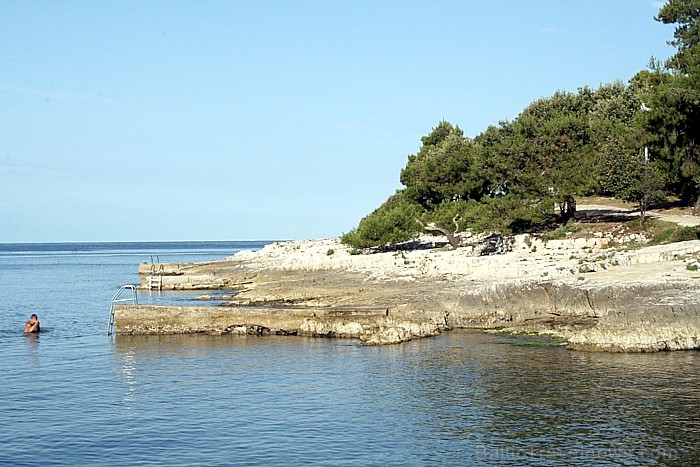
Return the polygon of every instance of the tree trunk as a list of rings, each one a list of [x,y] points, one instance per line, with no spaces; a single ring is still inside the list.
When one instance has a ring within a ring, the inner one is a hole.
[[[457,235],[459,227],[458,222],[462,217],[458,214],[452,219],[455,226],[455,231],[451,232],[444,228],[436,226],[433,224],[425,225],[420,220],[416,219],[416,221],[422,226],[424,230],[434,232],[439,232],[446,236],[451,246],[456,249],[461,246],[461,239]]]
[[[562,225],[569,225],[572,220],[575,220],[576,208],[576,203],[575,199],[571,196],[566,196],[564,203],[560,205],[560,218]]]
[[[423,228],[427,231],[437,231],[443,234],[447,237],[448,241],[453,248],[458,248],[460,245],[460,241],[458,237],[457,237],[446,229],[440,227],[428,225],[424,225]]]

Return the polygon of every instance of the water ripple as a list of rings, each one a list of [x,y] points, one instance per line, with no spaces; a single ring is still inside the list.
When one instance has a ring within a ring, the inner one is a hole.
[[[457,332],[391,347],[359,347],[348,341],[293,337],[187,336],[117,336],[114,340],[103,335],[107,306],[115,287],[133,277],[135,266],[116,256],[104,256],[101,266],[82,266],[83,258],[12,258],[12,274],[4,275],[6,291],[21,291],[26,283],[38,284],[30,293],[0,293],[0,371],[4,375],[0,387],[0,464],[115,465],[147,464],[170,465],[295,465],[465,465],[697,465],[700,461],[700,352],[622,355],[572,352],[561,348],[522,345],[533,338]],[[47,332],[37,336],[24,336],[20,329],[30,309],[37,309]]]

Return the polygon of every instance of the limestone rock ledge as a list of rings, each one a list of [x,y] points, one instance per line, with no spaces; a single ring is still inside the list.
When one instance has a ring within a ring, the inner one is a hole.
[[[700,349],[700,340],[697,326],[665,326],[661,327],[642,325],[632,328],[625,327],[601,329],[595,328],[584,331],[569,338],[569,347],[576,350],[584,350],[618,352],[649,352],[671,350],[687,350]]]
[[[424,249],[357,256],[335,239],[278,242],[255,252],[241,252],[232,257],[206,263],[163,265],[163,289],[224,289],[232,293],[225,306],[189,307],[117,306],[115,328],[117,334],[219,333],[280,334],[355,338],[368,345],[393,343],[433,335],[447,329],[458,328],[546,333],[567,341],[571,349],[633,352],[700,348],[700,240],[629,250],[608,249],[605,245],[563,240],[534,244],[532,238],[516,238],[509,253],[490,256],[474,256],[467,250]],[[153,266],[141,265],[141,280],[144,287]]]
[[[566,339],[571,349],[617,352],[640,352],[700,349],[700,285],[697,280],[662,281],[658,279],[645,281],[609,283],[599,280],[584,282],[565,281],[508,283],[492,285],[461,293],[459,310],[452,319],[455,326],[518,332],[523,331],[545,332]]]
[[[386,309],[356,308],[333,308],[319,309],[300,307],[197,307],[138,305],[122,305],[115,308],[115,330],[117,334],[130,335],[201,333],[215,334],[284,335],[294,335],[320,337],[338,337],[355,338],[365,345],[377,345],[397,343],[416,337],[434,336],[446,328],[444,323],[423,320],[417,321],[405,316],[396,318],[389,317]]]

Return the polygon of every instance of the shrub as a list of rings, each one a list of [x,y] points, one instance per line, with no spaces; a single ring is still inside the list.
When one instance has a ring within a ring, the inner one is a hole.
[[[492,231],[508,234],[528,232],[549,222],[555,216],[547,210],[546,203],[535,203],[529,204],[513,196],[507,195],[505,196],[484,197],[479,201],[471,200],[464,204],[464,211],[462,215],[464,222],[471,230],[479,232]]]
[[[401,192],[397,193],[388,199],[383,205],[361,220],[358,226],[341,237],[341,242],[354,248],[380,248],[404,242],[415,238],[420,230],[420,224],[415,220],[421,217],[421,210],[418,205],[405,199]]]
[[[582,231],[582,227],[577,225],[573,225],[567,226],[560,227],[553,231],[542,235],[540,237],[543,241],[563,239],[567,237],[567,234],[572,234],[577,233]]]
[[[660,231],[654,235],[649,243],[651,245],[665,244],[700,239],[700,229],[697,227],[673,227]]]

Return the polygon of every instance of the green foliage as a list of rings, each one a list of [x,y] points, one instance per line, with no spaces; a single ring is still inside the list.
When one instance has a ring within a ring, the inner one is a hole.
[[[384,204],[360,221],[358,227],[345,234],[341,238],[341,242],[354,248],[381,248],[410,240],[416,237],[420,229],[420,224],[415,220],[421,218],[421,211],[419,206],[407,200],[400,191],[387,200]]]
[[[700,0],[667,0],[656,18],[663,23],[676,25],[673,44],[678,51],[665,65],[651,58],[649,70],[641,71],[626,85],[620,81],[595,88],[583,87],[574,92],[559,92],[531,103],[513,121],[500,121],[472,139],[465,136],[459,127],[443,120],[427,135],[422,137],[419,152],[409,155],[399,181],[405,186],[342,238],[344,242],[356,248],[384,247],[411,239],[421,230],[416,218],[453,233],[457,215],[459,230],[496,231],[506,234],[529,231],[552,222],[559,207],[559,222],[565,223],[572,214],[576,196],[602,194],[638,203],[643,215],[648,205],[667,192],[691,198],[700,194],[700,144],[696,142],[700,120]],[[645,157],[644,147],[649,148],[649,158]]]
[[[683,227],[679,226],[666,229],[659,232],[653,236],[649,243],[650,245],[654,245],[671,243],[694,240],[700,239],[700,229],[697,227]]]
[[[635,157],[623,154],[615,158],[607,157],[602,158],[599,167],[599,177],[602,187],[617,198],[627,201],[637,202],[643,217],[650,204],[661,201],[664,197],[664,190],[666,178],[665,174],[661,171],[656,163],[645,160],[645,156],[641,154]]]
[[[333,249],[328,249],[326,254],[329,256],[333,255],[335,252],[335,250]]]
[[[463,136],[463,132],[457,127],[454,127],[451,123],[444,121],[439,122],[438,126],[434,128],[430,134],[421,138],[422,145],[425,147],[437,146],[451,135]]]
[[[638,122],[643,132],[641,139],[649,147],[652,156],[666,175],[668,189],[672,192],[688,198],[696,198],[700,184],[700,149],[696,141],[697,128],[700,128],[700,95],[695,87],[691,86],[688,78],[674,74],[656,64],[652,71],[641,72],[633,79],[635,85],[645,89],[646,94],[645,111],[639,113]]]
[[[423,145],[417,155],[409,155],[406,167],[401,171],[400,180],[406,186],[405,197],[427,209],[431,209],[445,201],[465,200],[479,195],[483,188],[483,182],[478,173],[477,157],[478,149],[471,139],[465,138],[459,128],[443,121],[429,135],[422,138]]]
[[[669,61],[668,65],[682,74],[687,76],[698,73],[700,66],[700,52],[698,48],[700,44],[700,0],[668,0],[661,8],[656,18],[660,22],[677,25],[674,35],[674,40],[669,43],[677,48],[677,52]]]
[[[564,226],[560,227],[553,231],[547,234],[541,235],[540,238],[545,241],[550,240],[565,239],[569,234],[573,234],[581,231],[581,227],[577,225],[572,226]]]
[[[652,60],[652,71],[642,75],[650,89],[648,106],[650,110],[646,114],[643,122],[649,138],[649,144],[667,165],[673,190],[688,198],[696,198],[700,192],[700,145],[697,140],[698,130],[700,126],[700,0],[669,0],[662,6],[656,19],[661,22],[675,25],[674,40],[669,43],[677,48],[677,52],[663,65]]]
[[[485,232],[492,231],[507,234],[515,234],[529,231],[551,221],[554,216],[547,204],[524,202],[514,196],[507,195],[482,198],[479,202],[472,200],[467,203],[462,218],[462,223],[472,230],[478,232]]]
[[[492,231],[505,232],[507,229],[508,220],[502,217],[502,210],[500,207],[500,197],[496,198],[486,197],[479,201],[471,200],[466,203],[464,211],[462,214],[462,224],[467,226],[474,231],[479,232]]]
[[[424,222],[432,222],[437,226],[451,231],[455,231],[454,217],[459,215],[460,219],[458,222],[459,231],[463,231],[464,229],[469,227],[468,223],[464,220],[464,217],[469,208],[470,203],[465,200],[459,200],[455,201],[442,201],[434,210],[429,212],[424,215]]]
[[[635,184],[641,177],[641,164],[637,157],[627,154],[601,154],[598,169],[598,179],[603,194],[615,196],[617,198],[626,198],[626,195],[632,191]]]
[[[522,112],[512,124],[511,148],[516,148],[510,159],[509,176],[509,191],[518,194],[522,198],[551,202],[564,203],[567,198],[579,194],[587,194],[593,190],[594,183],[590,145],[590,132],[587,113],[593,91],[583,87],[577,94],[558,92],[551,97],[535,101]]]
[[[595,98],[589,118],[591,133],[592,150],[594,151],[594,171],[600,194],[626,200],[639,201],[631,194],[642,178],[644,161],[640,156],[643,146],[643,131],[638,121],[642,108],[642,95],[646,92],[644,87],[633,84],[627,87],[618,82],[611,85],[601,86]]]

